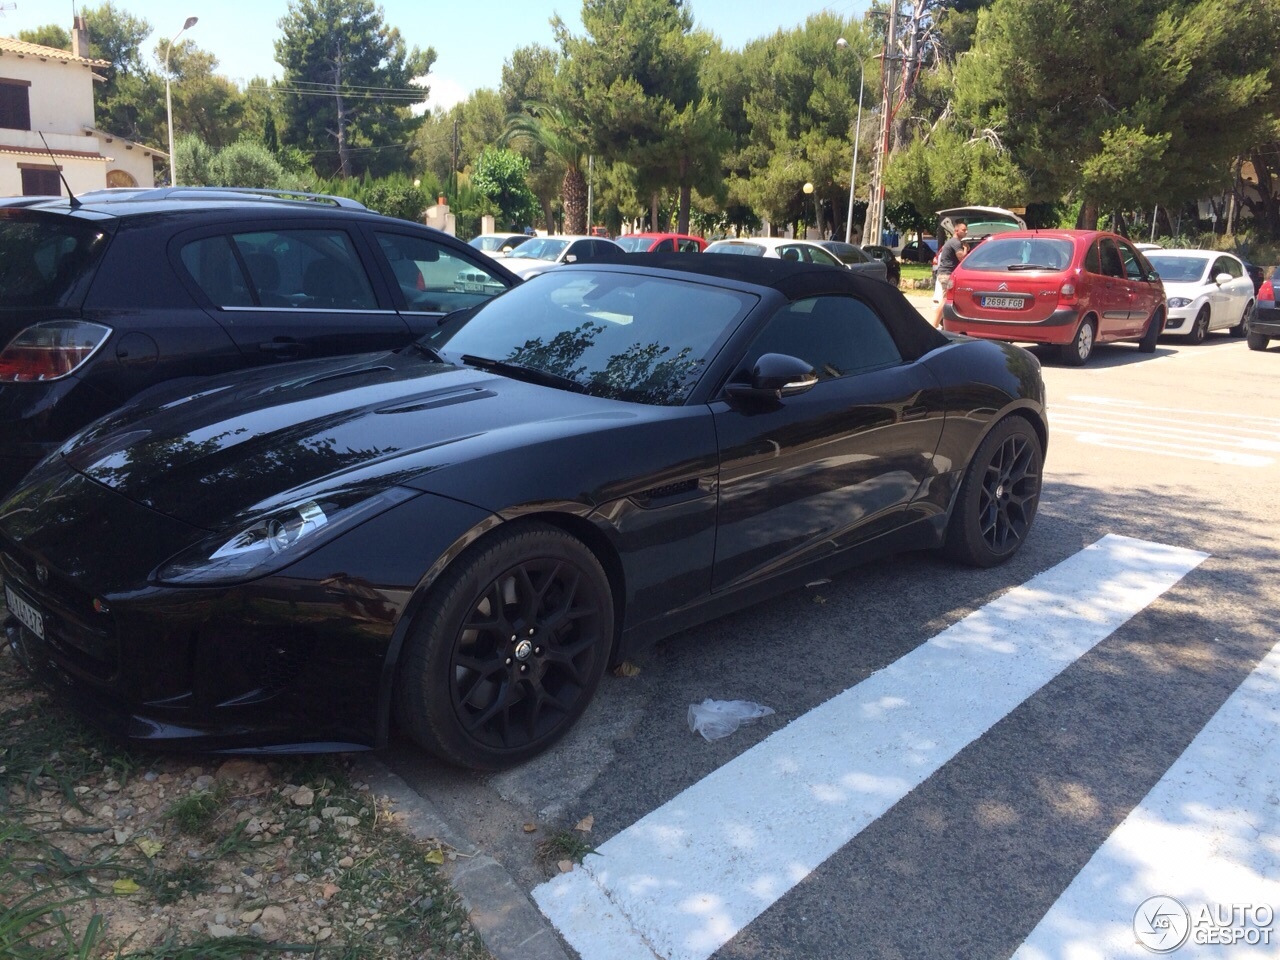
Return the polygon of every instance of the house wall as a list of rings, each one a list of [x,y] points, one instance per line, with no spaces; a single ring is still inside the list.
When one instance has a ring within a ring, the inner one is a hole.
[[[79,135],[85,126],[94,126],[92,71],[87,65],[53,60],[40,60],[6,51],[0,51],[0,77],[30,81],[29,98],[32,129]],[[9,136],[0,132],[0,138],[9,143]]]
[[[32,131],[0,129],[0,196],[22,195],[21,165],[51,166],[55,160],[45,155],[45,142],[54,153],[95,154],[91,157],[56,156],[56,161],[72,191],[78,194],[114,185],[155,186],[154,152],[123,139],[91,134],[86,128],[94,128],[93,76],[89,65],[0,51],[0,77],[27,81]],[[37,153],[4,152],[5,147],[27,148]],[[44,143],[36,130],[44,133]]]

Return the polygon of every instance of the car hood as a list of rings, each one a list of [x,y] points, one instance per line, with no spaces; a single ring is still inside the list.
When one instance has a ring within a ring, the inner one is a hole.
[[[1161,278],[1161,283],[1164,289],[1166,298],[1179,297],[1194,298],[1216,288],[1215,284],[1210,281],[1197,280],[1193,281],[1174,281]]]
[[[466,499],[484,495],[464,478],[445,478],[470,460],[489,457],[503,463],[505,451],[646,418],[649,408],[518,381],[468,368],[432,362],[414,350],[295,364],[268,373],[206,381],[194,397],[136,405],[95,424],[61,449],[64,464],[136,502],[203,529],[216,529],[231,516],[253,509],[271,509],[295,499],[301,492],[326,487],[404,485]]]

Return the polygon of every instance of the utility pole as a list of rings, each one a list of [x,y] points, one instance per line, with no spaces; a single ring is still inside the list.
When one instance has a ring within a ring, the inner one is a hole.
[[[881,132],[877,149],[863,233],[863,243],[881,244],[884,224],[884,175],[889,152],[894,98],[894,64],[896,60],[897,0],[889,0],[889,11],[882,64]]]
[[[458,119],[455,114],[453,124],[452,147],[452,161],[451,172],[453,198],[455,205],[458,201],[457,198],[458,186],[457,175],[459,146],[458,137]]]

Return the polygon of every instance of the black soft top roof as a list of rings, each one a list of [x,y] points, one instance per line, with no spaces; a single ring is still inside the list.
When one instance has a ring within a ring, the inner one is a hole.
[[[704,275],[772,288],[791,301],[826,295],[854,295],[869,303],[884,320],[904,359],[915,360],[932,350],[951,342],[942,332],[931,325],[893,285],[848,270],[824,265],[745,255],[694,253],[630,254],[624,264]]]

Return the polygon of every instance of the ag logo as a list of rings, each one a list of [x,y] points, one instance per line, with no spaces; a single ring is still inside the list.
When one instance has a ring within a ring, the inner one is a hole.
[[[1153,953],[1161,954],[1170,953],[1182,946],[1187,940],[1190,929],[1190,914],[1186,907],[1176,898],[1165,896],[1153,896],[1144,901],[1136,910],[1133,922],[1134,933],[1138,943]]]

